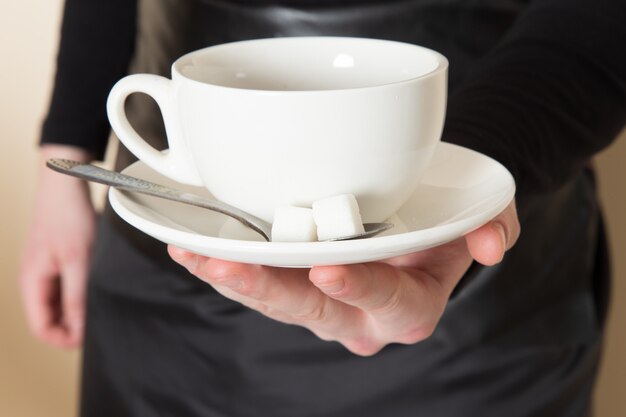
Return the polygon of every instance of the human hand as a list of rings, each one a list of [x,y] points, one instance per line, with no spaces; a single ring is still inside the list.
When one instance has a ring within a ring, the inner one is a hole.
[[[452,291],[474,260],[485,265],[493,265],[500,262],[505,253],[517,240],[520,230],[514,201],[501,214],[485,225],[461,238],[441,246],[379,262],[334,266],[320,266],[309,269],[289,269],[237,263],[199,256],[172,246],[168,248],[170,256],[192,273],[212,286],[223,295],[278,321],[305,327],[324,340],[338,341],[353,353],[364,356],[373,355],[389,343],[413,344],[428,338],[434,331]]]
[[[23,304],[31,331],[38,339],[55,346],[69,348],[80,346],[82,342],[85,307],[85,292],[90,252],[95,233],[95,213],[92,206],[87,185],[82,181],[53,172],[45,167],[45,161],[50,158],[64,158],[88,162],[91,158],[87,152],[74,147],[59,145],[45,145],[41,147],[39,181],[33,218],[23,251],[19,274],[19,279]]]

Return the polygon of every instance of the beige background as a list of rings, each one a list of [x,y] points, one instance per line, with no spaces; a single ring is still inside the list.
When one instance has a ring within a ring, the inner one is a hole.
[[[76,409],[79,353],[59,351],[36,342],[27,333],[15,281],[20,250],[32,207],[35,188],[36,152],[36,139],[50,91],[62,0],[0,0],[0,54],[2,58],[0,84],[0,138],[4,151],[0,153],[0,223],[0,415],[16,417],[66,417],[74,415]],[[626,417],[626,310],[626,224],[623,213],[626,213],[626,138],[622,138],[598,158],[602,196],[606,210],[614,252],[615,268],[614,304],[611,315],[606,354],[596,395],[596,407],[599,417]]]

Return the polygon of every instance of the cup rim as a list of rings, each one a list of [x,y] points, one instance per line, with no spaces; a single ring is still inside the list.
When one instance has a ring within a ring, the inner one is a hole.
[[[434,77],[448,70],[449,63],[447,58],[441,53],[429,48],[420,45],[404,42],[376,38],[332,36],[292,36],[289,37],[261,38],[217,44],[186,53],[174,61],[171,67],[172,79],[182,80],[197,86],[214,89],[222,89],[227,91],[279,95],[310,94],[324,94],[341,92],[373,90],[398,85],[406,84]],[[200,81],[183,74],[180,67],[191,60],[195,56],[201,55],[217,48],[230,47],[239,44],[280,42],[298,40],[328,40],[335,39],[345,41],[370,42],[398,44],[418,49],[433,55],[437,62],[437,66],[432,70],[420,75],[395,81],[364,86],[329,89],[295,89],[291,90],[257,89],[251,89],[228,86]]]

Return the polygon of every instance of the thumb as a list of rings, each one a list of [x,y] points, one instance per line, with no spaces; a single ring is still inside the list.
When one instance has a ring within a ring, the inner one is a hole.
[[[520,226],[514,201],[491,221],[474,231],[469,233],[465,237],[468,249],[472,257],[478,262],[487,266],[495,265],[501,261],[506,251],[512,247],[518,239],[520,232]]]

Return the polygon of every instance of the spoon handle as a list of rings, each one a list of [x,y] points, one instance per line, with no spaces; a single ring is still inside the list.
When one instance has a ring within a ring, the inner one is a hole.
[[[269,242],[271,234],[271,224],[259,218],[223,202],[209,199],[190,193],[185,192],[138,178],[101,168],[91,164],[85,164],[75,161],[63,159],[49,159],[46,165],[55,171],[82,179],[111,186],[121,190],[136,192],[160,198],[189,204],[218,212],[232,217],[261,234]]]

